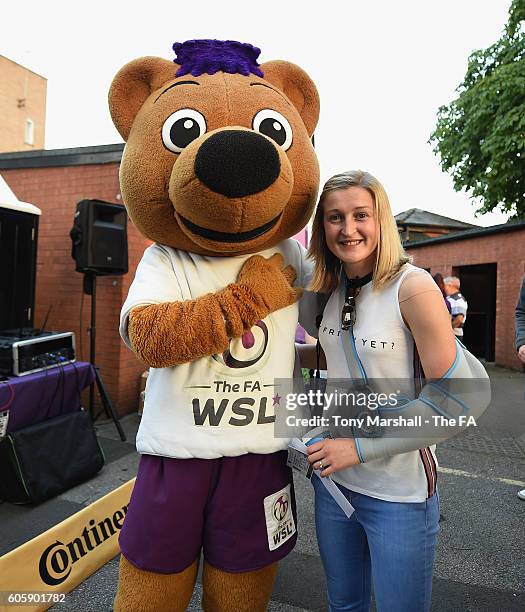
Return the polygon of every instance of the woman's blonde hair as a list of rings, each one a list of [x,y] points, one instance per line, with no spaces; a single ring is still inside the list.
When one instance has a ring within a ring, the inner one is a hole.
[[[330,178],[324,185],[315,213],[312,229],[312,236],[308,252],[308,257],[314,260],[314,273],[309,289],[323,293],[330,293],[336,289],[340,282],[343,267],[341,262],[327,247],[324,225],[324,213],[323,204],[327,194],[332,191],[356,186],[364,188],[372,195],[374,202],[374,216],[378,235],[377,254],[373,274],[373,288],[377,289],[384,283],[396,275],[402,265],[411,260],[403,248],[387,195],[382,185],[375,177],[368,173],[360,170],[354,170],[338,174]]]

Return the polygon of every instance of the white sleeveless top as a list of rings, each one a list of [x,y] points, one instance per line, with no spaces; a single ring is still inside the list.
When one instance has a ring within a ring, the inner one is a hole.
[[[410,273],[429,273],[410,264],[405,264],[397,276],[377,291],[372,291],[372,282],[363,286],[356,300],[357,315],[353,331],[356,350],[368,379],[413,379],[414,340],[411,333],[403,321],[399,305],[399,289],[404,278]],[[363,463],[337,472],[332,475],[333,480],[351,490],[384,500],[400,502],[422,502],[435,492],[437,462],[433,447]],[[341,305],[344,300],[345,287],[343,282],[327,301],[319,331],[319,340],[325,354],[327,363],[328,379],[349,379],[350,375],[341,337]]]

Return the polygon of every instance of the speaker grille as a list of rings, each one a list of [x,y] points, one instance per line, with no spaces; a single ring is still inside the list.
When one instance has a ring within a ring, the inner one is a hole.
[[[73,245],[72,255],[76,262],[76,269],[80,272],[90,272],[100,275],[116,275],[128,273],[127,220],[127,215],[125,207],[98,200],[82,200],[77,205],[77,211],[73,228],[71,234]]]

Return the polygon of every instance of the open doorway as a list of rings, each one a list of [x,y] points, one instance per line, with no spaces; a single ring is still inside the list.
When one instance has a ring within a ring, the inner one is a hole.
[[[454,268],[453,274],[459,277],[461,282],[460,290],[468,304],[467,318],[465,323],[463,341],[467,348],[476,356],[490,362],[495,361],[495,340],[496,306],[497,264],[492,263],[479,265],[461,266]]]

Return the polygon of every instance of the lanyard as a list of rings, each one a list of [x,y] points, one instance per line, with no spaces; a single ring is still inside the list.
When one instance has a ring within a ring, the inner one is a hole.
[[[366,384],[367,380],[366,374],[357,354],[353,332],[353,323],[348,330],[341,329],[341,334],[342,342],[350,377],[353,381],[361,381]],[[346,291],[341,287],[338,298],[338,311],[342,312],[345,303],[347,289]]]
[[[349,519],[351,517],[355,510],[348,500],[340,490],[330,476],[322,478],[320,476],[320,470],[314,470],[314,474],[319,478],[330,494]],[[307,458],[307,446],[298,438],[293,438],[290,443],[289,454],[290,450],[299,452]]]

